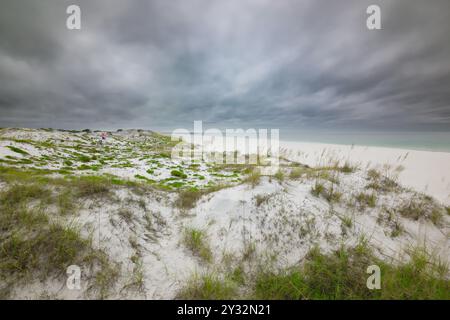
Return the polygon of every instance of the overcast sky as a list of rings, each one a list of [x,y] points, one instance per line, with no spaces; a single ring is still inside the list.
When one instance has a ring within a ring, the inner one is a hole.
[[[343,130],[450,130],[450,0],[368,0],[185,0],[87,1],[38,0],[1,0],[0,5],[0,126],[74,128],[146,128],[151,129],[192,128],[193,120],[202,120],[211,127],[250,127]],[[70,4],[79,4],[82,12],[82,29],[77,31],[66,30],[66,7]],[[366,9],[369,4],[379,4],[382,11],[382,30],[370,31],[366,28]]]

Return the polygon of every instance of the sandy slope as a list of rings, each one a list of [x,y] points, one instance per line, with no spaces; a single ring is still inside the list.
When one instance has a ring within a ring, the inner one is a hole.
[[[389,260],[400,260],[406,258],[401,253],[406,248],[426,244],[429,250],[448,261],[450,244],[448,226],[439,228],[426,221],[413,221],[398,217],[404,230],[400,236],[394,238],[390,236],[390,225],[377,222],[382,205],[394,205],[399,201],[407,200],[412,196],[407,192],[398,194],[396,198],[388,196],[380,200],[376,207],[361,211],[349,208],[345,203],[366,184],[364,175],[341,175],[341,190],[346,190],[342,204],[330,208],[328,202],[311,195],[310,190],[314,181],[295,181],[279,184],[266,178],[257,186],[241,185],[221,190],[202,199],[194,209],[184,211],[173,207],[174,195],[156,192],[143,195],[147,210],[137,206],[139,198],[128,190],[123,189],[116,192],[121,202],[103,202],[97,208],[90,201],[75,219],[87,236],[93,230],[94,243],[108,252],[109,256],[121,264],[122,275],[110,298],[173,299],[179,290],[192,275],[210,271],[220,274],[225,267],[224,259],[228,256],[234,261],[242,260],[247,246],[251,244],[255,246],[255,261],[249,260],[246,266],[249,270],[257,268],[257,257],[270,260],[276,268],[284,268],[298,264],[312,246],[318,245],[325,251],[336,249],[343,245],[353,246],[364,238],[380,257]],[[84,291],[74,292],[66,289],[62,283],[51,280],[19,288],[14,297],[36,298],[48,293],[51,297],[66,298],[85,298]],[[213,261],[210,265],[203,262],[183,245],[183,232],[186,227],[192,227],[206,232],[213,255]],[[134,266],[130,258],[138,252],[143,264],[144,289],[138,292],[124,289],[130,283]],[[123,221],[117,211],[125,204],[133,213],[132,221]],[[151,215],[154,222],[152,231],[146,228],[145,215]],[[259,207],[255,201],[257,195],[270,195]],[[343,217],[350,217],[353,221],[351,227],[345,227],[342,221]],[[135,239],[137,246],[132,246],[129,239]]]
[[[332,158],[342,161],[348,161],[355,164],[359,164],[361,168],[372,167],[381,168],[388,163],[393,169],[401,165],[404,169],[399,174],[399,180],[403,185],[428,194],[445,203],[450,205],[450,153],[444,152],[421,151],[391,148],[377,147],[356,146],[284,141],[280,143],[281,147],[285,149],[288,158],[294,160],[313,166],[323,164],[327,159]]]
[[[273,178],[263,177],[259,185],[239,184],[203,196],[193,209],[176,208],[177,193],[150,189],[145,194],[137,194],[125,186],[118,186],[113,189],[115,197],[102,199],[84,199],[80,211],[69,219],[80,227],[84,236],[92,235],[95,246],[104,249],[112,259],[121,264],[121,277],[109,297],[113,298],[173,299],[192,274],[207,271],[222,272],[226,256],[235,262],[242,258],[249,244],[255,246],[254,256],[268,258],[278,268],[285,268],[296,264],[304,258],[306,252],[316,245],[327,251],[343,245],[353,245],[364,238],[381,258],[402,259],[400,253],[406,247],[426,244],[428,248],[445,260],[450,260],[450,216],[444,215],[441,225],[436,225],[425,219],[412,220],[399,214],[387,219],[386,208],[394,210],[399,206],[422,197],[412,190],[399,187],[395,192],[379,192],[374,207],[359,208],[355,203],[355,197],[362,191],[369,192],[366,166],[381,166],[388,162],[394,167],[401,164],[406,169],[399,175],[402,183],[422,190],[428,185],[427,191],[443,201],[447,200],[450,154],[378,148],[352,147],[297,143],[282,143],[283,156],[312,166],[323,165],[332,158],[360,164],[359,169],[350,173],[334,171],[339,182],[334,186],[343,195],[339,203],[330,203],[321,196],[311,195],[316,178],[306,177],[277,181]],[[51,278],[44,282],[30,283],[16,289],[13,298],[40,298],[47,295],[54,298],[86,298],[85,291],[73,292],[65,288],[64,280]],[[183,232],[187,226],[205,231],[213,257],[211,264],[205,264],[183,244]],[[82,138],[82,134],[16,130],[7,132],[15,139],[30,139],[34,141],[61,140],[64,145]],[[41,154],[48,154],[46,148],[35,148],[29,143],[10,140],[0,144],[1,158],[11,160],[5,156],[13,155],[6,146],[13,145],[27,151],[37,164]],[[136,265],[131,258],[136,255],[141,258],[144,283],[143,291],[127,290]],[[150,162],[141,161],[137,166],[105,171],[132,179],[138,170],[143,173],[154,165]],[[120,139],[114,141],[117,156],[129,156],[130,151],[123,151],[121,146],[134,137],[133,132],[123,132]],[[54,158],[49,166],[60,167],[61,160],[71,155],[57,144],[51,154]],[[165,171],[172,164],[170,159],[156,158]],[[394,224],[401,225],[402,233],[392,236]],[[124,219],[120,212],[125,209],[132,213],[132,218]],[[251,270],[260,259],[249,260],[247,267]],[[7,188],[7,184],[0,184],[1,191]],[[72,174],[87,174],[84,170]],[[324,180],[324,185],[329,186],[330,181]],[[259,204],[257,197],[265,197]],[[291,168],[285,168],[287,177]],[[101,169],[93,174],[103,174]],[[351,220],[350,226],[343,220]],[[426,203],[434,204],[429,198]]]

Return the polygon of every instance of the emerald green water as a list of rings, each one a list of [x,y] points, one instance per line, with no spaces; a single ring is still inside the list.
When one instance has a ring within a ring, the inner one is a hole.
[[[303,142],[314,142],[334,144],[373,146],[420,150],[435,151],[450,152],[450,132],[344,132],[303,132],[285,131],[280,129],[280,140]]]

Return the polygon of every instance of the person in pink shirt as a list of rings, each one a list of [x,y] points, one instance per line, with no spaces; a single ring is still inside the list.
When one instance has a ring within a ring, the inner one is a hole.
[[[101,134],[101,138],[100,143],[103,144],[106,140],[107,135],[106,132],[102,132]]]

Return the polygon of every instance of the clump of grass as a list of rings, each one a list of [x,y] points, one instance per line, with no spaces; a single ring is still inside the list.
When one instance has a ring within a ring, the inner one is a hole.
[[[79,166],[75,169],[80,170],[91,170],[92,168],[92,167],[88,165],[83,164]]]
[[[314,185],[311,190],[311,192],[314,196],[318,197],[322,194],[325,189],[325,188],[324,184],[319,182],[320,181],[316,181]]]
[[[450,282],[446,278],[448,271],[447,267],[433,261],[431,257],[420,251],[411,254],[410,261],[396,265],[385,262],[375,257],[367,246],[362,245],[352,248],[342,248],[330,254],[323,254],[316,248],[310,251],[303,265],[276,273],[272,272],[258,272],[253,294],[256,299],[389,299],[443,299],[448,300],[450,296]],[[365,271],[369,265],[378,265],[381,270],[381,290],[369,290],[366,285],[368,275]]]
[[[137,255],[133,255],[131,259],[134,264],[134,266],[130,281],[131,282],[126,285],[126,288],[132,288],[136,289],[140,291],[143,291],[145,286],[144,279],[144,272],[142,259],[140,259]]]
[[[246,280],[245,274],[242,265],[239,265],[233,269],[228,276],[229,279],[235,283],[239,285],[244,285]]]
[[[282,170],[278,170],[274,175],[274,177],[277,181],[281,183],[284,179],[285,176]]]
[[[335,185],[332,183],[330,187],[331,188],[326,188],[324,184],[317,181],[316,181],[314,186],[312,187],[311,192],[315,197],[323,196],[328,202],[332,203],[336,203],[340,201],[342,196],[342,193],[341,193],[335,189]]]
[[[398,216],[395,211],[396,210],[385,208],[384,209],[384,210],[379,212],[377,219],[377,223],[379,224],[383,224],[390,228],[391,230],[391,237],[396,237],[402,234],[403,230],[403,227],[400,222]]]
[[[156,157],[165,158],[170,158],[171,156],[172,155],[168,152],[162,152],[160,153],[159,153],[155,155]]]
[[[172,170],[171,173],[172,176],[181,178],[183,179],[187,178],[187,175],[181,171],[177,170]]]
[[[341,218],[341,220],[343,224],[346,228],[351,228],[353,224],[353,221],[351,217],[349,216],[345,216]]]
[[[333,188],[329,188],[331,189],[326,189],[324,196],[327,201],[331,203],[336,203],[340,202],[342,197],[342,193],[338,191]]]
[[[3,277],[4,275],[17,276],[19,273],[25,275],[34,271],[46,277],[52,272],[63,273],[66,267],[76,261],[79,254],[90,247],[88,240],[81,239],[77,230],[69,227],[64,227],[51,223],[49,227],[44,226],[34,235],[28,236],[20,232],[16,232],[2,242],[0,253],[0,269]]]
[[[186,228],[184,231],[183,242],[186,247],[195,255],[199,257],[203,261],[209,263],[212,261],[212,252],[207,241],[207,237],[204,231],[193,228]]]
[[[185,287],[182,288],[177,295],[177,299],[202,300],[227,300],[236,298],[237,293],[236,288],[231,282],[224,280],[220,279],[217,275],[211,273],[200,276],[196,274],[189,280]]]
[[[436,225],[440,225],[443,219],[443,210],[431,199],[427,197],[423,197],[417,196],[408,201],[403,202],[396,210],[401,216],[414,220],[424,219],[430,221]]]
[[[71,184],[76,190],[76,195],[80,197],[92,196],[99,195],[107,195],[111,191],[112,183],[110,180],[104,177],[92,176],[85,176],[72,179]]]
[[[397,237],[402,234],[403,230],[403,228],[399,221],[397,220],[395,220],[392,227],[390,236],[393,238]]]
[[[97,265],[97,269],[94,274],[92,283],[87,290],[90,292],[95,292],[100,299],[104,299],[108,297],[110,290],[119,277],[120,267],[116,264],[111,263],[108,258],[106,254],[99,252],[101,253],[93,253],[89,259],[94,259]]]
[[[9,167],[0,166],[0,180],[9,183],[22,183],[29,182],[27,183],[42,182],[46,182],[50,180],[44,176],[53,173],[53,171],[46,169],[39,169],[35,168],[21,169]]]
[[[58,207],[59,211],[59,213],[63,216],[74,212],[76,208],[75,200],[73,194],[71,190],[63,190],[63,191],[59,193],[56,197],[56,203]]]
[[[86,163],[91,161],[91,158],[89,156],[85,155],[79,155],[77,158],[78,161]]]
[[[122,208],[119,209],[117,213],[125,222],[130,223],[133,221],[133,214],[131,210],[122,207]]]
[[[243,182],[248,183],[253,187],[257,186],[260,182],[261,178],[261,174],[259,170],[255,168],[254,170],[253,168],[245,178]]]
[[[175,202],[175,206],[181,209],[190,209],[194,208],[196,204],[200,199],[203,196],[210,193],[220,190],[228,186],[225,184],[221,184],[209,185],[208,183],[208,187],[204,189],[199,189],[196,187],[192,187],[181,190],[178,193],[178,197]],[[175,183],[175,185],[173,183],[169,185],[162,185],[159,187],[166,187],[170,188],[173,186],[181,187],[182,185]]]
[[[51,194],[50,190],[45,188],[39,183],[34,183],[32,184],[14,184],[11,186],[4,192],[0,194],[0,199],[2,204],[9,205],[18,205],[23,204],[31,200],[41,200],[49,198]]]
[[[357,194],[355,198],[359,206],[363,209],[367,206],[372,208],[376,206],[376,197],[375,193],[371,193],[369,194],[362,192],[361,192]]]
[[[155,183],[156,181],[154,180],[139,174],[136,174],[134,177],[137,179],[146,181],[147,182],[151,184]]]
[[[2,232],[0,236],[0,290],[6,298],[14,286],[28,280],[32,277],[43,280],[49,277],[58,277],[65,275],[66,269],[69,265],[92,265],[97,264],[98,258],[102,253],[93,249],[91,240],[82,238],[77,228],[73,226],[64,226],[50,221],[43,208],[30,208],[23,202],[1,202],[0,213],[0,228]],[[100,265],[102,271],[104,265]]]
[[[29,155],[28,151],[27,153],[26,151],[14,146],[7,146],[7,148],[8,148],[12,151],[16,153],[18,153],[24,155]]]
[[[176,206],[183,209],[192,209],[196,204],[203,194],[200,190],[194,189],[187,189],[179,192],[178,198],[176,202]]]
[[[336,168],[341,172],[346,173],[350,173],[354,171],[355,169],[354,167],[350,165],[350,163],[346,161],[343,166]]]
[[[185,184],[185,183],[180,181],[175,181],[177,182],[170,183],[168,184],[172,187],[176,188],[180,188],[186,185]]]
[[[372,189],[381,192],[390,192],[394,191],[399,188],[399,186],[397,182],[392,178],[387,176],[388,175],[383,175],[378,171],[375,169],[370,169],[367,174],[367,178],[369,182],[366,187],[368,189]]]
[[[381,173],[375,169],[369,169],[367,173],[367,176],[369,180],[377,180],[381,178]]]
[[[304,171],[300,168],[294,168],[290,171],[289,178],[291,179],[295,179],[293,180],[301,178],[302,175]]]
[[[265,203],[269,200],[272,195],[270,194],[260,194],[255,196],[256,207],[260,207],[263,203]]]

